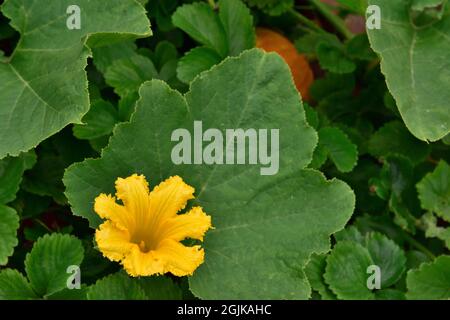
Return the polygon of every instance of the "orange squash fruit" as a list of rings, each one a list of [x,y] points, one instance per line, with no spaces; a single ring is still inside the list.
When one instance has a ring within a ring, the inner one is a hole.
[[[267,52],[276,52],[283,58],[290,68],[296,86],[305,101],[309,101],[309,89],[314,80],[313,72],[305,56],[298,53],[298,52],[294,45],[291,41],[281,34],[272,30],[264,28],[256,28],[256,47],[260,48]]]

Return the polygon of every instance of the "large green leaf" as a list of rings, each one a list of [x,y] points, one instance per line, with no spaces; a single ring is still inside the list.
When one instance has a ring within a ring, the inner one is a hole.
[[[430,299],[434,300],[439,299],[450,299],[450,256],[440,256],[431,263],[423,263],[419,269],[413,270],[408,272],[407,283],[408,290],[407,295],[408,299]]]
[[[370,0],[369,5],[378,5],[381,9],[381,29],[368,30],[370,42],[373,48],[382,58],[381,66],[388,86],[397,103],[398,108],[407,127],[416,137],[422,140],[438,141],[450,132],[450,114],[448,110],[448,102],[450,98],[450,69],[448,63],[450,56],[450,5],[445,3],[441,14],[425,25],[414,19],[416,12],[411,8],[412,0]]]
[[[8,261],[8,257],[12,255],[14,247],[18,244],[17,235],[17,230],[19,227],[19,217],[14,209],[8,207],[0,204],[0,266],[5,265]]]
[[[33,289],[39,296],[44,297],[51,295],[66,288],[67,282],[70,275],[66,272],[69,266],[80,266],[84,256],[84,250],[80,240],[72,236],[59,234],[52,234],[41,237],[34,245],[30,253],[26,255],[25,264],[25,269],[29,280]]]
[[[140,98],[131,122],[118,125],[108,147],[103,152],[101,159],[87,160],[68,169],[64,178],[68,197],[74,213],[88,219],[92,227],[97,227],[102,221],[93,211],[92,204],[95,197],[102,192],[113,192],[115,179],[135,173],[143,173],[153,186],[172,175],[178,174],[188,183],[196,188],[196,201],[211,216],[215,229],[209,232],[205,240],[206,260],[190,280],[191,290],[198,296],[204,298],[307,298],[311,292],[302,270],[312,252],[326,252],[329,248],[329,235],[343,228],[351,215],[355,198],[347,185],[337,180],[327,181],[318,171],[302,170],[310,161],[317,139],[316,132],[307,125],[300,98],[292,81],[288,67],[278,55],[265,53],[256,49],[244,53],[239,58],[231,58],[193,80],[190,91],[184,97],[160,81],[148,82],[141,87]],[[193,120],[202,120],[204,128],[217,128],[221,131],[238,128],[279,129],[280,166],[277,175],[261,175],[260,166],[250,165],[173,165],[171,158],[172,147],[171,134],[175,129],[186,128],[192,133]]]
[[[8,0],[1,6],[3,14],[11,20],[11,24],[22,36],[12,56],[7,59],[8,62],[0,62],[0,159],[8,155],[17,155],[22,151],[27,151],[43,140],[57,132],[70,123],[79,123],[89,107],[89,101],[85,69],[90,52],[89,47],[101,46],[110,43],[114,40],[149,36],[151,32],[144,8],[134,0],[91,1],[87,0],[80,0],[76,2],[81,11],[81,29],[69,30],[65,23],[70,14],[65,13],[73,1],[67,0],[48,0],[44,6],[39,0]]]

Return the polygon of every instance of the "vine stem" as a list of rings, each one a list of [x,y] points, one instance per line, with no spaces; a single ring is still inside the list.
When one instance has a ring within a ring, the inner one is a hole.
[[[325,31],[323,30],[312,21],[303,15],[298,12],[294,9],[290,9],[289,12],[289,14],[303,24],[313,31],[321,33],[325,33]]]
[[[216,5],[214,0],[208,0],[209,5],[214,9],[216,8]]]
[[[323,17],[327,19],[336,29],[344,38],[348,40],[352,38],[354,36],[346,26],[342,18],[332,12],[330,8],[319,0],[309,0],[312,5],[321,13]]]

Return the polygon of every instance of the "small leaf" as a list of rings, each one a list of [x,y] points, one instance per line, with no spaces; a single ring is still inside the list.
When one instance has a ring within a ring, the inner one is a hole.
[[[158,76],[158,74],[153,63],[149,58],[139,55],[134,55],[128,58],[114,61],[111,66],[108,67],[105,73],[105,79],[106,83],[114,88],[114,90],[119,96],[123,97],[132,92],[137,92],[141,84]]]
[[[111,134],[113,130],[115,125],[119,122],[119,117],[117,109],[109,102],[102,100],[97,100],[92,103],[89,111],[83,118],[84,124],[80,125],[76,124],[73,128],[74,135],[79,139],[87,139],[87,140],[99,138]]]
[[[327,259],[327,263],[326,272],[324,276],[325,280],[339,299],[364,300],[369,300],[374,299],[374,294],[367,288],[367,280],[369,276],[367,273],[367,268],[374,264],[368,250],[360,244],[345,241],[337,244],[336,245]]]
[[[215,50],[221,57],[225,57],[228,53],[227,38],[225,31],[218,16],[208,4],[197,2],[192,4],[186,4],[178,8],[175,12],[172,17],[173,24],[184,31],[191,37],[201,44]]]
[[[403,251],[396,243],[379,233],[369,233],[366,238],[366,246],[375,265],[379,266],[381,271],[381,289],[388,288],[397,282],[400,278],[405,270],[406,257]]]
[[[219,0],[219,16],[228,39],[228,54],[232,56],[239,55],[242,51],[253,48],[256,40],[255,35],[255,31],[253,25],[253,18],[248,8],[239,0]]]
[[[26,278],[22,274],[16,270],[8,269],[0,271],[0,300],[22,300],[37,299],[38,297],[34,292]]]
[[[325,282],[323,276],[325,272],[326,264],[326,255],[322,254],[323,255],[313,254],[310,258],[309,262],[305,267],[304,271],[313,290],[318,292],[323,300],[336,300],[336,296],[332,293],[328,286]]]
[[[401,122],[394,121],[386,124],[377,131],[371,138],[369,142],[369,153],[375,157],[384,157],[397,154],[407,157],[414,165],[425,160],[430,151],[430,147],[426,143],[422,142],[414,137],[409,133]]]
[[[327,127],[319,130],[319,144],[323,145],[332,160],[335,164],[339,171],[343,172],[347,172],[351,171],[356,166],[358,158],[358,151],[356,145],[352,143],[352,142],[343,131],[338,128],[332,127]]]
[[[177,70],[177,75],[180,80],[185,83],[189,83],[198,75],[202,72],[207,70],[216,64],[218,64],[222,59],[215,51],[206,47],[196,47],[188,52],[186,55],[179,60]]]
[[[337,242],[340,242],[345,241],[357,243],[362,245],[365,246],[366,242],[365,238],[358,229],[357,227],[352,225],[353,226],[349,226],[333,235]]]
[[[441,160],[438,165],[432,173],[428,173],[417,185],[417,188],[422,208],[433,212],[448,222],[450,222],[450,166],[443,160]]]
[[[0,266],[6,265],[8,261],[8,257],[12,255],[14,247],[18,245],[17,232],[19,226],[19,217],[14,209],[8,207],[0,204]]]
[[[336,1],[344,7],[360,15],[364,16],[368,5],[368,0],[338,0]]]
[[[317,53],[317,57],[322,68],[336,74],[343,74],[350,73],[354,72],[356,68],[356,64],[349,58],[343,49],[339,47],[329,43],[325,43],[321,42],[316,49]]]
[[[432,263],[423,263],[418,269],[409,271],[407,277],[407,285],[408,289],[407,296],[408,299],[433,300],[442,299],[450,300],[450,256],[443,256],[445,255],[437,257]]]
[[[182,290],[169,278],[160,276],[137,278],[132,278],[128,276],[123,272],[119,272],[108,276],[98,281],[93,285],[88,288],[87,300],[180,300],[182,297]]]
[[[278,16],[284,13],[293,7],[294,3],[294,0],[244,0],[247,4],[253,7],[256,7],[260,9],[265,13],[269,15],[276,16]]]
[[[138,279],[138,283],[143,290],[148,300],[182,300],[182,292],[180,287],[175,284],[173,280],[167,277],[161,276],[156,276],[152,277],[143,277]]]
[[[127,41],[116,42],[112,44],[94,48],[92,49],[93,55],[93,61],[95,66],[100,72],[104,74],[108,68],[117,60],[127,59],[137,54],[137,47],[134,41],[127,40]]]
[[[25,269],[32,286],[35,292],[42,297],[48,296],[66,288],[67,280],[70,275],[66,272],[68,267],[72,265],[80,266],[83,259],[84,251],[80,240],[72,236],[59,234],[46,235],[40,238],[34,245],[31,251],[25,258]]]
[[[136,280],[129,277],[123,272],[119,272],[114,274],[110,275],[99,280],[93,285],[88,288],[87,299],[90,300],[146,300],[147,298],[144,291]]]
[[[425,236],[429,238],[435,237],[445,242],[446,247],[450,250],[450,227],[446,227],[438,226],[438,221],[436,217],[433,213],[429,212],[422,216],[421,221],[423,223],[425,230]]]
[[[0,160],[0,204],[5,204],[10,202],[14,200],[19,189],[19,186],[21,182],[24,171],[31,168],[35,165],[36,161],[36,154],[32,151],[27,153],[23,153],[17,157],[8,157]]]

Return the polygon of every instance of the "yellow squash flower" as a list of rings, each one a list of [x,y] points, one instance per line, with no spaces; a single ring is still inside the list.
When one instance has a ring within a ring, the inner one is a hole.
[[[121,262],[128,274],[132,276],[149,276],[155,274],[171,273],[177,276],[191,275],[204,260],[204,250],[198,245],[187,247],[179,242],[187,238],[202,240],[207,230],[211,228],[211,217],[205,214],[201,207],[193,207],[189,212],[180,215],[176,214],[186,207],[188,200],[193,199],[194,188],[185,183],[179,176],[171,177],[158,185],[150,193],[147,181],[143,175],[135,174],[126,178],[118,178],[115,185],[117,198],[121,200],[123,205],[117,203],[116,198],[110,195],[102,194],[95,199],[94,210],[101,218],[106,220],[96,231],[95,238],[99,249],[107,259]]]

